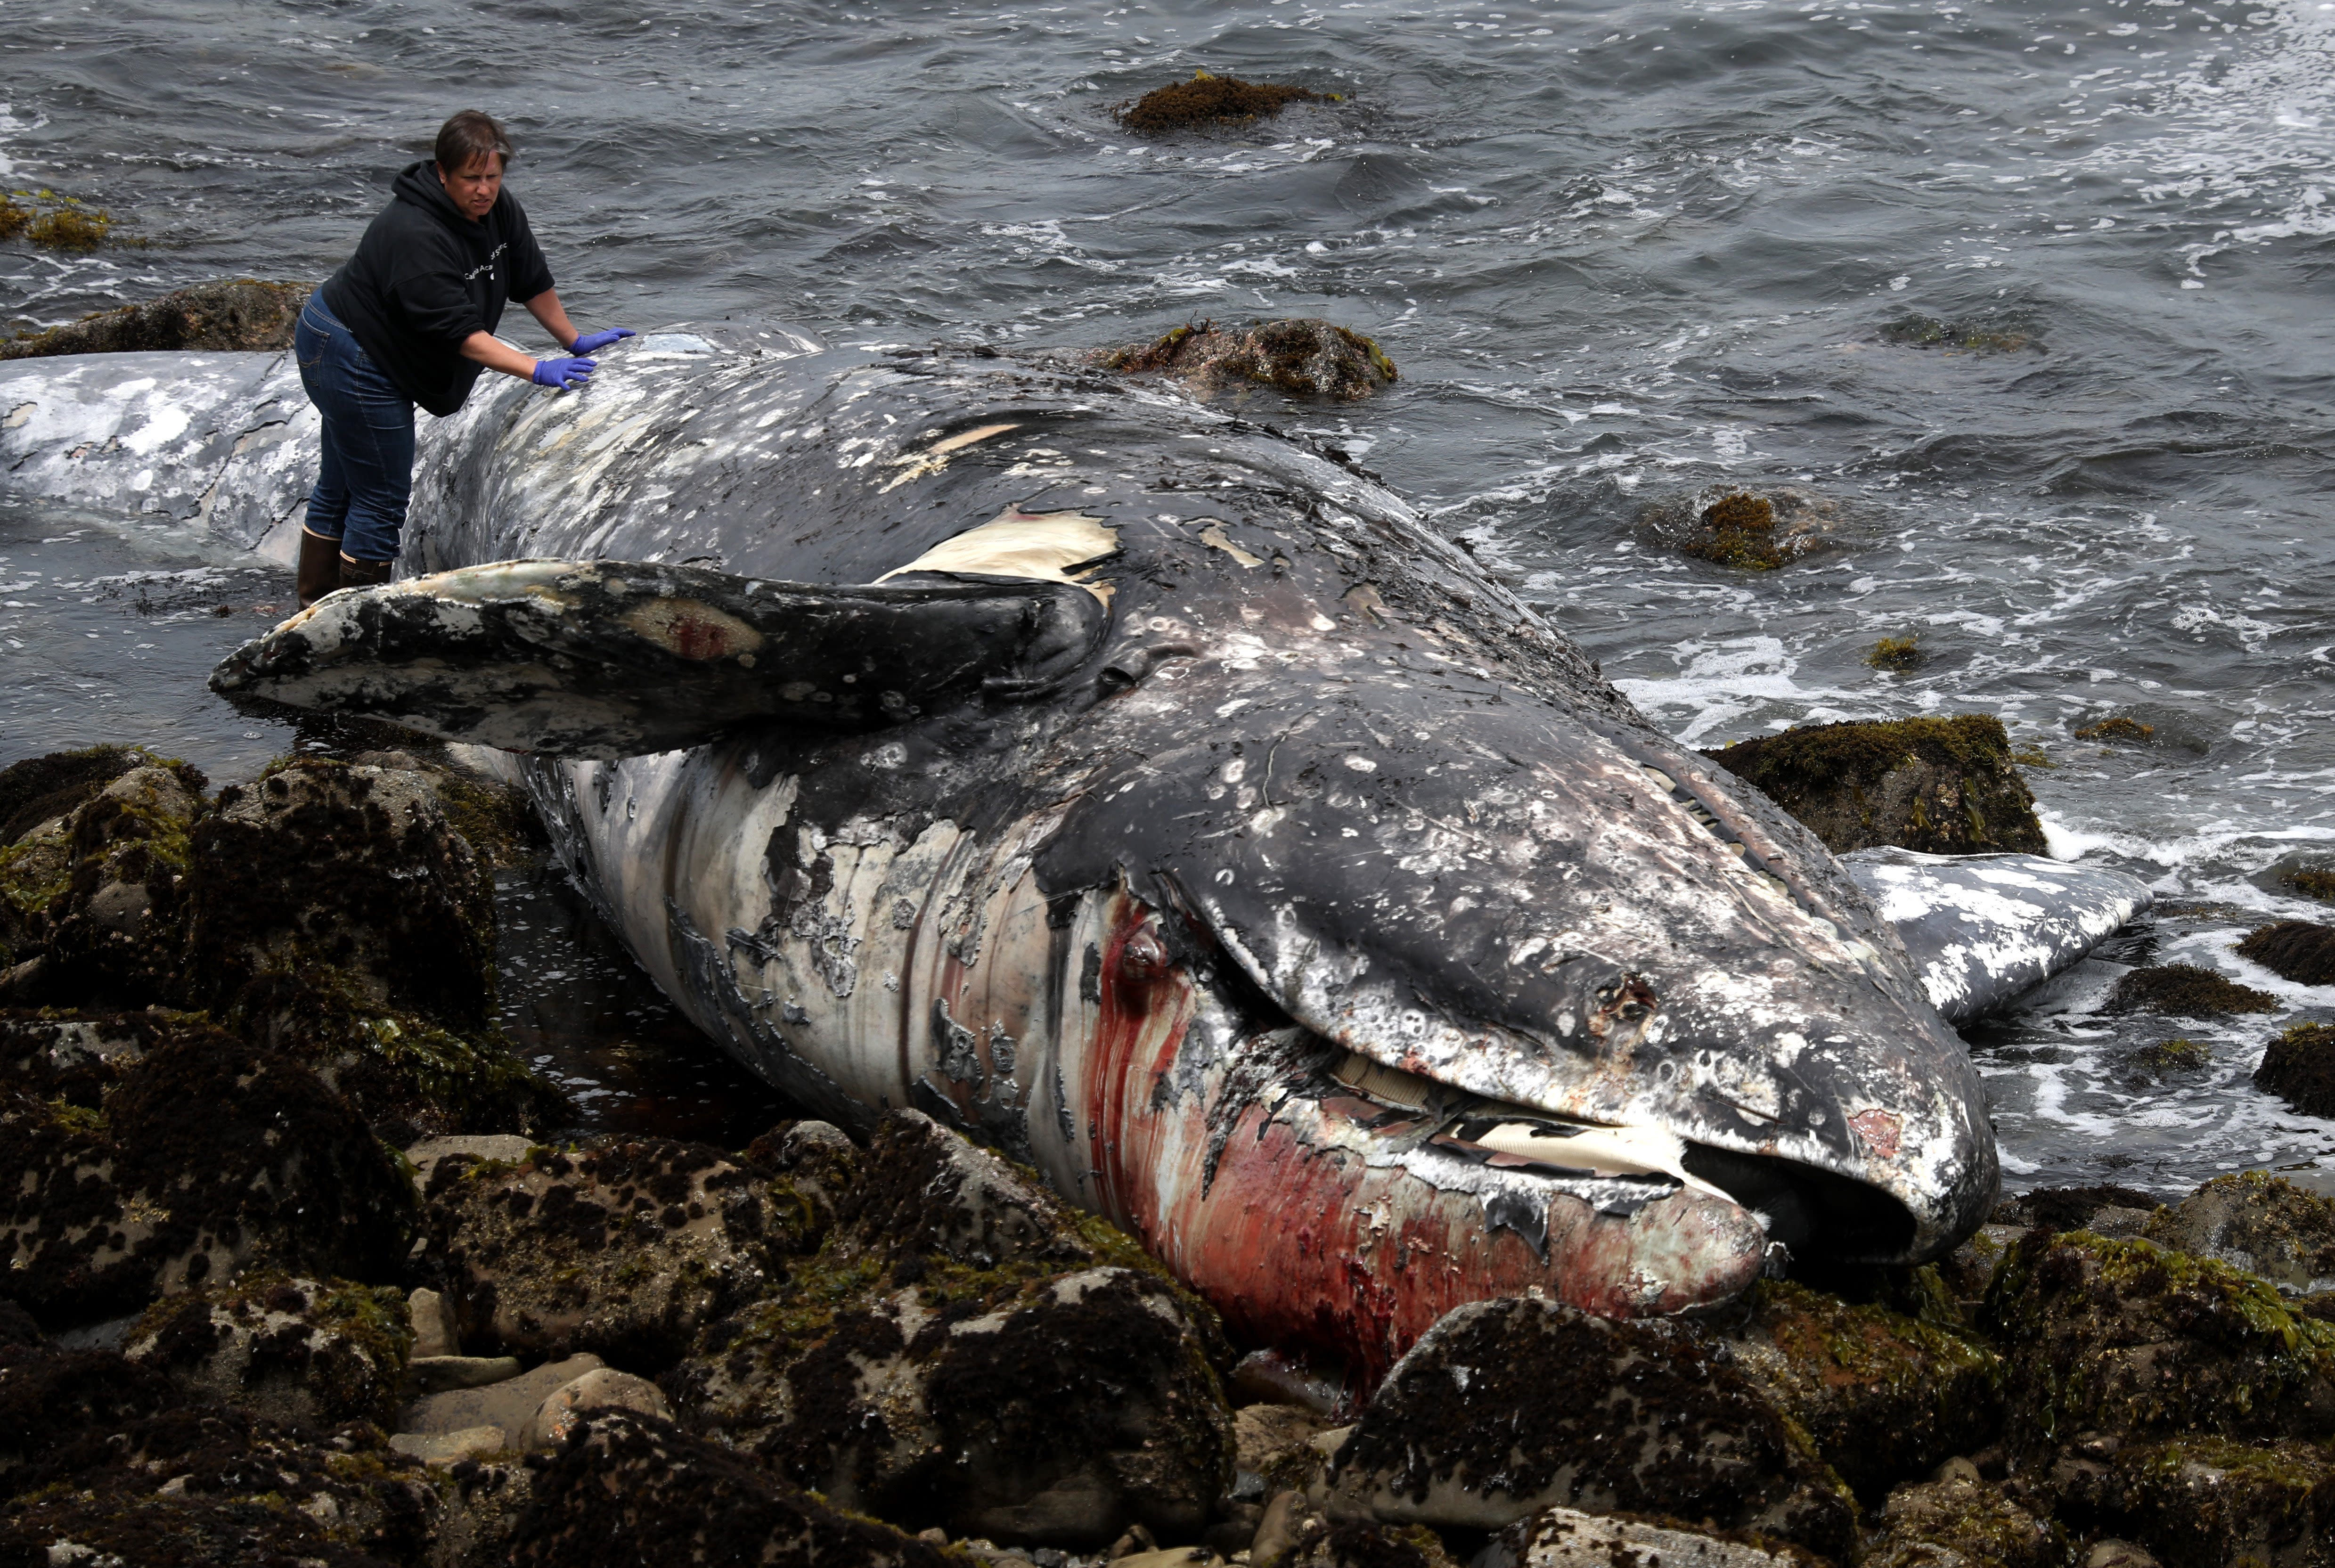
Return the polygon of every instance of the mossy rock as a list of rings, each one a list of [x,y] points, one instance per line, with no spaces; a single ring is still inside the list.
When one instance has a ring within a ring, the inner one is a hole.
[[[2335,1024],[2303,1022],[2289,1026],[2269,1044],[2263,1060],[2252,1078],[2254,1084],[2307,1115],[2335,1118]]]
[[[2335,1289],[2335,1201],[2267,1172],[2251,1171],[2215,1177],[2176,1205],[2157,1211],[2143,1234],[2148,1240],[2176,1251],[2215,1260],[2259,1276],[2290,1292],[2303,1293]]]
[[[1993,1441],[2001,1421],[2001,1363],[1993,1352],[1961,1335],[1876,1305],[1855,1305],[1797,1282],[1765,1280],[1749,1294],[1748,1319],[1728,1337],[1737,1365],[1806,1431],[1821,1456],[1868,1505],[1878,1505],[1899,1483],[1925,1475],[1948,1457],[1977,1451]]]
[[[1231,1477],[1235,1442],[1217,1370],[1227,1355],[1214,1315],[1121,1233],[1061,1203],[1035,1176],[916,1112],[888,1113],[854,1173],[824,1124],[800,1124],[784,1138],[769,1193],[774,1211],[796,1215],[782,1274],[768,1296],[712,1328],[665,1384],[686,1418],[838,1502],[915,1527],[942,1526],[952,1534],[1092,1551],[1138,1522],[1164,1539],[1195,1539]]]
[[[1434,1532],[1421,1525],[1386,1524],[1366,1520],[1331,1521],[1317,1517],[1310,1520],[1271,1568],[1458,1568],[1443,1542]]]
[[[1909,673],[1922,667],[1927,661],[1927,656],[1920,647],[1916,634],[1900,636],[1889,636],[1879,639],[1865,656],[1865,663],[1875,669],[1895,673]]]
[[[2272,1012],[2280,1008],[2277,997],[2240,983],[2203,966],[2176,963],[2136,969],[2120,979],[2103,1007],[2109,1013],[2145,1012],[2197,1018]]]
[[[1491,1557],[1478,1555],[1475,1562],[1503,1561],[1526,1568],[1832,1568],[1831,1561],[1793,1544],[1755,1532],[1722,1530],[1714,1525],[1662,1515],[1629,1513],[1594,1515],[1569,1508],[1550,1508],[1513,1524],[1498,1534]]]
[[[2254,1439],[2198,1437],[2150,1444],[2093,1442],[2060,1457],[2046,1479],[2059,1516],[2087,1534],[2109,1534],[2144,1545],[2165,1568],[2213,1568],[2253,1564],[2317,1564],[2335,1561],[2335,1447],[2306,1437]]]
[[[1879,1511],[1880,1532],[1862,1560],[1861,1568],[2068,1568],[2074,1553],[2069,1536],[2059,1524],[2020,1505],[1998,1486],[1962,1476],[1897,1487]]]
[[[2136,1049],[2124,1056],[2121,1066],[2131,1079],[2141,1085],[2153,1085],[2212,1067],[2214,1059],[2210,1045],[2185,1038],[2172,1038]]]
[[[1841,540],[1845,514],[1837,502],[1793,487],[1778,486],[1756,492],[1728,486],[1652,502],[1640,514],[1639,524],[1660,545],[1687,557],[1744,571],[1774,570]]]
[[[2335,926],[2299,920],[2273,922],[2253,929],[2234,948],[2240,955],[2259,963],[2291,982],[2315,986],[2335,984]]]
[[[123,1342],[126,1359],[165,1374],[189,1400],[237,1405],[289,1428],[328,1428],[362,1418],[386,1428],[393,1425],[412,1337],[402,1292],[394,1287],[304,1279],[266,1269],[158,1303],[144,1313]]]
[[[1990,1224],[2030,1229],[2039,1227],[2054,1233],[2087,1229],[2095,1215],[2110,1209],[2156,1210],[2161,1200],[2148,1192],[2116,1184],[2090,1184],[2036,1189],[2000,1202],[1990,1217]]]
[[[100,353],[146,352],[279,352],[290,348],[298,315],[315,286],[241,278],[203,283],[150,300],[89,315],[76,321],[0,344],[0,360]]]
[[[2020,1239],[2000,1273],[1986,1303],[1987,1327],[2004,1350],[2005,1437],[2011,1453],[2035,1464],[2083,1433],[2107,1434],[2122,1443],[2196,1436],[2253,1437],[2335,1435],[2335,1327],[2297,1314],[2268,1282],[2220,1262],[2175,1252],[2143,1239],[2107,1240],[2082,1231],[2054,1234],[2038,1230]]]
[[[1337,102],[1341,97],[1288,84],[1252,82],[1233,77],[1214,75],[1203,70],[1189,80],[1154,89],[1136,100],[1115,106],[1111,116],[1124,128],[1136,133],[1155,135],[1205,125],[1251,121],[1275,116],[1293,102]]]
[[[1765,1387],[1688,1327],[1671,1322],[1609,1321],[1534,1298],[1463,1305],[1445,1316],[1393,1369],[1337,1456],[1330,1480],[1333,1506],[1431,1526],[1496,1530],[1546,1507],[1673,1515],[1777,1537],[1839,1561],[1853,1557],[1856,1545],[1855,1497]]]
[[[1398,367],[1373,339],[1335,324],[1315,318],[1288,318],[1220,328],[1211,322],[1187,324],[1143,344],[1100,353],[1095,358],[1102,367],[1128,374],[1161,373],[1176,377],[1205,401],[1230,388],[1262,385],[1293,396],[1355,401],[1399,380]]]
[[[176,973],[190,828],[201,807],[202,774],[181,764],[140,758],[137,764],[103,783],[55,828],[0,848],[0,902],[7,905],[7,934],[20,967],[0,989],[9,1002],[122,1008],[151,1004],[170,998]]]
[[[68,816],[115,779],[139,766],[150,763],[170,766],[168,761],[131,747],[103,745],[82,750],[52,753],[18,761],[0,769],[0,846],[12,845],[45,821]],[[198,777],[192,787],[199,795],[204,786]]]
[[[1837,853],[1890,844],[1929,853],[2046,852],[2046,842],[2030,792],[2010,760],[2008,737],[1998,717],[1966,713],[1953,717],[1846,722],[1795,728],[1772,736],[1741,741],[1705,754],[1771,797]]]
[[[828,1568],[974,1568],[974,1560],[793,1487],[751,1459],[683,1432],[669,1423],[629,1411],[608,1409],[593,1414],[564,1447],[536,1472],[529,1505],[516,1524],[509,1545],[510,1568],[574,1568],[580,1563],[787,1563]]]

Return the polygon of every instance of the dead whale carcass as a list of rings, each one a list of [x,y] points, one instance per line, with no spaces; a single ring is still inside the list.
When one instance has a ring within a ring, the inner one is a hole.
[[[1976,1077],[1866,898],[1800,828],[1650,728],[1580,654],[1373,482],[1262,428],[1078,374],[971,355],[734,348],[623,356],[581,397],[499,388],[429,433],[404,569],[452,571],[330,600],[223,665],[218,683],[537,751],[525,769],[564,854],[642,961],[697,1021],[807,1105],[848,1122],[909,1104],[976,1131],[1134,1232],[1249,1332],[1383,1365],[1452,1304],[1532,1289],[1607,1313],[1669,1312],[1739,1291],[1778,1247],[1881,1260],[1930,1257],[1978,1223],[1996,1192],[1996,1163]]]

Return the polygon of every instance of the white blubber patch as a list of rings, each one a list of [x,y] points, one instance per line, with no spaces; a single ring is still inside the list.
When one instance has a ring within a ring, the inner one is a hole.
[[[1081,586],[1107,605],[1110,599],[1109,585],[1090,582],[1068,568],[1098,562],[1119,551],[1118,533],[1097,518],[1075,511],[1029,513],[1011,507],[989,522],[950,537],[907,564],[878,576],[879,584],[913,572],[935,572],[1052,581]]]

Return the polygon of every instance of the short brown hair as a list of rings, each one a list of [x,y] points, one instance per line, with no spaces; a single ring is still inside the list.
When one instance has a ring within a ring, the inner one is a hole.
[[[437,133],[433,151],[438,169],[444,174],[460,173],[489,155],[499,153],[507,168],[516,152],[506,128],[484,111],[464,110],[448,118]]]

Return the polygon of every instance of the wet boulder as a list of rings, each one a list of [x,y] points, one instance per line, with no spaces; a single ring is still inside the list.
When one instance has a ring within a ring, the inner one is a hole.
[[[1766,1389],[1688,1327],[1671,1322],[1609,1321],[1534,1298],[1470,1303],[1446,1315],[1393,1369],[1336,1457],[1328,1485],[1331,1514],[1364,1514],[1383,1521],[1496,1530],[1548,1506],[1708,1518],[1720,1528],[1759,1531],[1836,1559],[1854,1554],[1856,1511],[1853,1496]]]
[[[831,1227],[790,1259],[769,1296],[712,1329],[666,1382],[686,1418],[835,1501],[918,1529],[1082,1550],[1102,1547],[1137,1523],[1165,1539],[1195,1540],[1231,1479],[1232,1425],[1216,1370],[1226,1358],[1212,1315],[1127,1239],[1100,1220],[1071,1211],[1028,1174],[914,1111],[881,1121],[855,1183],[843,1186],[831,1162],[818,1178],[837,1201]],[[807,1123],[787,1135],[798,1168],[838,1157],[826,1130]]]
[[[609,1135],[562,1148],[537,1147],[513,1165],[451,1155],[437,1159],[427,1187],[427,1244],[421,1263],[454,1310],[460,1341],[473,1348],[535,1357],[591,1352],[623,1365],[661,1369],[675,1360],[707,1325],[766,1293],[773,1280],[767,1235],[775,1228],[771,1200],[759,1174],[708,1146]]]
[[[1869,1505],[1880,1503],[1899,1482],[1926,1474],[1951,1456],[1973,1452],[1993,1441],[2001,1420],[2001,1363],[1993,1352],[1968,1339],[1878,1305],[1852,1303],[1795,1282],[1767,1280],[1754,1288],[1746,1321],[1727,1340],[1736,1369],[1755,1383],[1808,1435],[1821,1457]]]
[[[2175,1205],[2156,1211],[2142,1233],[2149,1241],[2178,1252],[2215,1260],[2260,1277],[2291,1293],[2306,1293],[2335,1289],[2335,1202],[2267,1172],[2253,1171],[2214,1177]]]
[[[2188,1017],[2203,1017],[2274,1012],[2281,1005],[2271,993],[2236,982],[2208,968],[2177,962],[2136,969],[2120,978],[2102,1009],[2108,1013],[2145,1012]]]
[[[2026,1464],[2047,1465],[2055,1449],[2086,1433],[2123,1443],[2196,1436],[2321,1437],[2335,1433],[2335,1328],[2291,1312],[2270,1284],[2222,1263],[2171,1251],[2143,1239],[2110,1240],[2078,1231],[2057,1235],[2038,1229],[2020,1240],[1998,1275],[1987,1303],[1988,1328],[2004,1350],[2005,1438],[2010,1453]]]
[[[0,360],[96,353],[282,351],[290,348],[298,313],[312,291],[313,285],[239,278],[206,282],[146,301],[86,315],[79,320],[0,344]]]
[[[1500,1533],[1487,1553],[1475,1560],[1483,1568],[1821,1568],[1826,1561],[1788,1544],[1741,1532],[1700,1530],[1679,1521],[1629,1515],[1597,1515],[1566,1508],[1549,1508],[1520,1521]]]
[[[1770,571],[1842,540],[1845,518],[1838,502],[1795,488],[1779,487],[1758,493],[1725,487],[1658,500],[1642,509],[1638,523],[1655,545],[1685,556],[1740,570]],[[1904,656],[1916,659],[1917,652],[1908,641],[1904,647]]]
[[[384,1280],[402,1268],[416,1206],[410,1183],[352,1106],[304,1065],[193,1019],[155,1021],[133,1060],[101,1062],[100,1070],[113,1080],[96,1107],[49,1093],[57,1079],[37,1073],[0,1083],[0,1179],[8,1195],[0,1228],[14,1296],[52,1330],[142,1310],[157,1296],[225,1279],[245,1268],[271,1266],[303,1274]],[[53,1050],[44,1071],[56,1072]]]
[[[1160,373],[1178,381],[1204,402],[1233,388],[1268,387],[1291,395],[1356,401],[1398,381],[1398,368],[1372,338],[1320,319],[1265,320],[1221,328],[1212,322],[1184,324],[1147,344],[1105,352],[1098,357],[1102,366],[1127,374]]]
[[[1727,769],[1765,792],[1837,853],[1889,845],[1927,853],[1957,855],[2008,851],[2043,854],[2047,847],[2030,793],[2010,760],[2008,738],[2000,720],[1992,715],[1966,715],[1803,726],[1705,753]]]
[[[1251,121],[1275,116],[1293,102],[1338,102],[1340,94],[1323,93],[1290,84],[1249,82],[1199,70],[1190,81],[1169,83],[1113,108],[1111,116],[1127,130],[1143,134],[1158,134],[1199,126]]]
[[[2335,984],[2335,926],[2310,921],[2288,920],[2270,923],[2253,930],[2234,947],[2239,955],[2262,964],[2281,977],[2295,983],[2316,986]]]
[[[186,1001],[234,1020],[259,1040],[309,1063],[380,1126],[402,1135],[530,1128],[559,1118],[560,1099],[529,1074],[495,1027],[495,929],[490,867],[452,828],[431,778],[413,771],[301,760],[249,784],[228,786],[194,830],[187,886]]]
[[[2253,1078],[2254,1084],[2307,1115],[2335,1118],[2335,1024],[2302,1022],[2290,1026],[2271,1042]]]
[[[924,1540],[803,1493],[749,1457],[684,1434],[669,1423],[635,1412],[609,1410],[581,1421],[564,1447],[535,1473],[528,1503],[510,1535],[506,1561],[515,1568],[569,1568],[586,1563],[770,1563],[834,1568],[944,1568],[964,1561]]]
[[[2110,1437],[2081,1439],[2052,1466],[2048,1478],[2058,1513],[2073,1528],[2136,1543],[2165,1568],[2214,1568],[2244,1563],[2311,1564],[2335,1560],[2335,1456],[2324,1443],[2299,1437],[2244,1440],[2204,1436],[2157,1443],[2120,1443]]]
[[[189,1401],[236,1405],[287,1428],[326,1428],[361,1418],[386,1428],[394,1416],[412,1339],[402,1294],[394,1288],[297,1278],[272,1271],[256,1271],[236,1280],[167,1300],[150,1309],[126,1336],[123,1354],[133,1363],[164,1374]]]
[[[1425,1526],[1388,1524],[1364,1520],[1331,1521],[1318,1517],[1308,1520],[1287,1546],[1265,1564],[1257,1564],[1252,1554],[1252,1568],[1458,1568],[1440,1538]]]
[[[2039,1227],[2054,1232],[2090,1229],[2096,1217],[2111,1211],[2153,1214],[2160,1201],[2149,1193],[2116,1184],[2093,1184],[2037,1189],[2000,1202],[1989,1218],[1991,1225],[2032,1229]]]
[[[1864,1568],[2067,1568],[2071,1551],[2065,1530],[2051,1519],[2039,1515],[1973,1474],[1958,1474],[1933,1481],[1901,1486],[1892,1493],[1880,1511],[1880,1533],[1863,1560]]]

